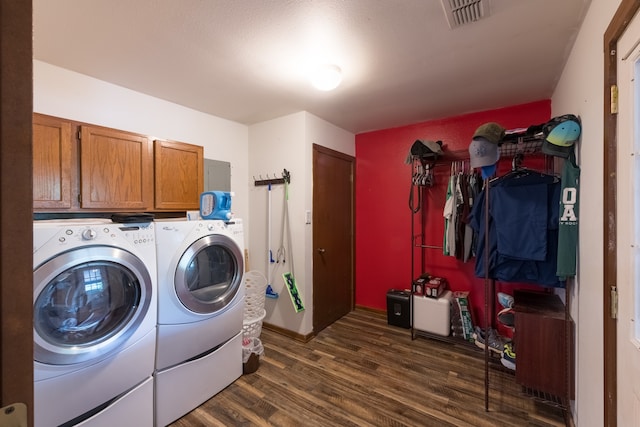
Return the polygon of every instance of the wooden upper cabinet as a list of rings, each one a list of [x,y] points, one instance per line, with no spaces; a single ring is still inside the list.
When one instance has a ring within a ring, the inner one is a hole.
[[[145,136],[107,128],[88,126],[81,126],[80,153],[80,164],[81,208],[148,210],[153,207],[153,148],[149,139]]]
[[[173,141],[154,140],[145,135],[34,113],[33,118],[33,208],[40,212],[70,211],[78,212],[88,209],[95,211],[179,211],[199,209],[200,194],[204,191],[204,159],[202,146]]]
[[[71,185],[72,173],[72,156],[73,142],[70,122],[65,120],[39,114],[33,114],[33,209],[67,209],[72,207]]]
[[[154,145],[155,177],[155,209],[182,210],[198,210],[200,195],[204,189],[204,166],[203,147],[195,145],[179,142],[155,140]]]

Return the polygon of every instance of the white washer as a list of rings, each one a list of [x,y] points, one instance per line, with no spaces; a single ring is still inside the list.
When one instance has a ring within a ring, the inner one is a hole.
[[[34,418],[36,427],[78,425],[94,427],[111,426],[144,426],[153,424],[153,380],[157,317],[155,223],[120,224],[100,220],[73,220],[35,221],[33,233],[34,291]]]
[[[158,271],[158,326],[155,386],[156,426],[164,426],[192,410],[236,380],[242,373],[242,335],[244,300],[244,238],[241,220],[235,219],[228,223],[217,220],[168,220],[156,222],[156,236]]]

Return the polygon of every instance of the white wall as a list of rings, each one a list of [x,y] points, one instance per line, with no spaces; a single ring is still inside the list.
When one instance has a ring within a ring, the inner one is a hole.
[[[39,61],[34,61],[34,111],[40,113],[146,135],[160,139],[166,139],[204,146],[204,158],[230,162],[231,166],[231,191],[236,192],[231,205],[236,217],[249,221],[248,196],[248,126],[226,120],[137,92]]]
[[[602,301],[603,259],[602,249],[603,245],[603,95],[604,68],[603,51],[603,35],[620,2],[619,0],[592,0],[591,4],[562,75],[552,98],[552,115],[556,116],[569,113],[579,115],[582,121],[582,136],[577,152],[581,171],[580,188],[580,204],[579,267],[573,294],[572,315],[576,323],[577,344],[576,373],[577,383],[574,419],[576,425],[585,426],[602,425],[604,414],[603,389],[603,330],[602,326],[603,312]]]
[[[305,182],[306,167],[304,162],[305,144],[305,128],[304,113],[300,112],[280,118],[249,126],[249,175],[251,182],[249,206],[252,214],[251,235],[249,246],[250,268],[259,271],[266,276],[273,290],[280,295],[277,299],[267,298],[265,302],[266,322],[302,334],[308,334],[312,329],[311,284],[307,277],[305,269],[305,236],[304,211],[311,208],[305,204],[306,187]],[[288,203],[289,221],[291,232],[291,249],[287,244],[287,240],[285,235],[285,263],[267,263],[268,250],[271,249],[273,259],[277,259],[277,251],[281,247],[284,200],[284,185],[272,185],[271,190],[271,214],[268,208],[269,191],[267,186],[255,186],[253,180],[261,180],[281,178],[284,169],[290,172],[289,198]],[[298,289],[306,309],[299,313],[295,312],[282,277],[283,273],[290,272],[292,268]],[[271,229],[270,245],[268,245],[268,233]]]
[[[301,112],[249,126],[249,175],[251,180],[280,178],[283,170],[287,169],[291,174],[291,183],[289,187],[288,215],[291,232],[291,248],[288,244],[285,235],[286,263],[267,263],[268,247],[270,247],[275,260],[282,240],[282,217],[284,209],[284,185],[274,185],[271,190],[271,213],[269,216],[268,187],[251,185],[249,206],[252,214],[250,246],[250,269],[259,271],[267,277],[272,288],[279,294],[278,299],[265,299],[266,322],[303,335],[311,333],[313,329],[313,314],[312,225],[305,223],[307,210],[312,212],[312,143],[318,144],[351,155],[355,154],[355,135],[337,127],[306,112]],[[296,314],[281,274],[292,271],[292,267],[300,295],[306,309]],[[269,221],[271,231],[270,246],[267,246]]]
[[[305,112],[306,124],[306,134],[307,148],[310,154],[312,144],[317,144],[348,155],[355,157],[355,135],[311,114]]]

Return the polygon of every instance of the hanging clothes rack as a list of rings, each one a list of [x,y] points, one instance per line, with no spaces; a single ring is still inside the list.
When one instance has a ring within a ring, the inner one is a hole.
[[[411,156],[412,186],[409,201],[409,206],[412,212],[411,221],[411,275],[410,280],[412,284],[413,282],[416,269],[415,251],[419,248],[420,258],[420,272],[424,274],[425,268],[426,249],[433,250],[431,249],[443,250],[443,244],[428,244],[424,230],[424,225],[427,219],[427,210],[424,204],[424,192],[434,184],[434,178],[426,181],[424,185],[415,185],[416,171],[424,170],[425,159],[419,156]],[[469,155],[468,150],[453,150],[446,151],[435,159],[431,158],[428,159],[429,173],[434,173],[436,168],[443,169],[446,167],[450,168],[451,172],[463,172],[469,169]],[[416,332],[414,325],[413,286],[412,285],[410,301],[411,325],[411,336],[412,340],[416,338]],[[421,229],[419,234],[416,233],[415,215],[419,215]],[[434,336],[433,338],[446,339],[445,337]],[[425,332],[421,332],[428,336],[429,334]]]
[[[526,156],[544,156],[544,169],[551,172],[555,159],[542,153],[542,146],[544,142],[544,135],[540,129],[532,131],[532,127],[511,130],[507,130],[500,147],[500,155],[502,159],[507,158],[512,158],[512,170],[520,169]],[[571,279],[567,279],[565,286],[565,320],[566,327],[563,339],[566,348],[564,360],[566,376],[565,383],[567,392],[560,403],[552,396],[532,390],[526,390],[529,395],[544,403],[553,405],[565,411],[569,409],[570,395],[570,370],[572,353],[570,349],[571,332],[570,321],[570,285]],[[416,235],[414,217],[419,213],[423,229],[426,221],[426,210],[423,205],[424,199],[420,197],[418,206],[409,204],[412,211],[411,224],[412,241],[411,270],[411,282],[413,282],[416,266],[414,252],[416,248],[420,248],[420,268],[423,273],[425,269],[425,249],[443,249],[443,246],[427,244],[424,229],[420,235]],[[489,269],[485,267],[484,289],[485,337],[488,337],[494,311],[495,299],[495,280],[489,277]],[[431,168],[448,166],[453,171],[465,171],[465,166],[469,168],[469,155],[468,150],[458,150],[454,151],[446,151]],[[489,365],[490,357],[489,346],[485,345],[484,357],[485,367],[485,410],[489,411]],[[489,201],[491,184],[487,178],[485,182],[485,234],[489,228],[489,217],[486,212],[489,208]],[[413,286],[410,300],[411,320],[411,336],[412,340],[417,337],[413,326]],[[488,239],[485,239],[485,266],[488,266]],[[418,157],[412,157],[412,173],[414,176],[416,162],[422,162]],[[423,186],[417,189],[420,193],[430,187]]]

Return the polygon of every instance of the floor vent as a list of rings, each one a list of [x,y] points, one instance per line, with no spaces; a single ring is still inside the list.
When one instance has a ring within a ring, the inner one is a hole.
[[[453,29],[463,25],[472,23],[489,15],[489,0],[441,0],[441,1],[450,29]]]

